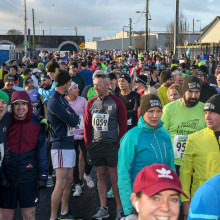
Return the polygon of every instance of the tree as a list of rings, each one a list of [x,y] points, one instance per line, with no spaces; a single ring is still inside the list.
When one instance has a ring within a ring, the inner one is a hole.
[[[11,30],[8,30],[6,34],[9,35],[22,35],[22,32],[18,30],[14,29],[9,29]]]
[[[165,46],[166,46],[170,49],[173,49],[174,45],[174,27],[175,23],[176,22],[172,21],[167,25],[167,30],[168,34],[166,35]],[[179,28],[178,41],[178,45],[183,45],[184,41],[183,40],[184,36],[184,32],[186,32],[186,28],[185,26],[186,22],[186,18],[182,11],[181,10],[179,17]]]

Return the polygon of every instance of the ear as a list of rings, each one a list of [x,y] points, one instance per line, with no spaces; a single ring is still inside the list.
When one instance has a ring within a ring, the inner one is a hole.
[[[132,193],[130,198],[133,206],[136,210],[136,203],[138,200],[138,198],[135,193]]]

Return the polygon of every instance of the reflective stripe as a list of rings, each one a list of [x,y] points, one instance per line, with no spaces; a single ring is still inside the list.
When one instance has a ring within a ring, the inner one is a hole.
[[[207,219],[218,220],[220,216],[213,215],[201,214],[192,214],[190,211],[189,216],[191,219]]]

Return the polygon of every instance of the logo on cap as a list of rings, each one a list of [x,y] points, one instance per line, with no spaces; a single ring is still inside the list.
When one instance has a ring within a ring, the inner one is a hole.
[[[170,176],[171,170],[167,170],[164,168],[163,167],[160,171],[160,169],[156,169],[156,170],[159,174],[158,173],[158,178],[166,178],[173,179],[173,177],[171,174]]]
[[[204,110],[214,110],[215,109],[215,105],[211,103],[205,103],[204,108]]]
[[[151,107],[158,106],[158,107],[162,107],[162,106],[159,100],[150,100]]]
[[[190,82],[192,83],[188,83],[188,85],[189,89],[198,88],[200,88],[200,84],[195,82]]]

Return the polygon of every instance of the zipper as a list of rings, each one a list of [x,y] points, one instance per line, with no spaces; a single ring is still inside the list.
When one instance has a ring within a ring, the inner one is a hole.
[[[153,145],[151,143],[151,145],[155,152],[157,158],[158,160],[158,156],[156,151]]]
[[[166,149],[164,141],[163,144],[165,152],[165,159],[167,157],[166,154]]]
[[[161,157],[162,161],[162,165],[163,163],[163,159],[160,146],[155,134],[155,133],[154,131],[154,136],[156,140],[159,147]]]
[[[20,133],[19,146],[18,157],[17,166],[18,180],[19,182],[19,172],[20,158],[20,145],[21,141],[22,127],[22,119],[21,121],[21,129]]]

